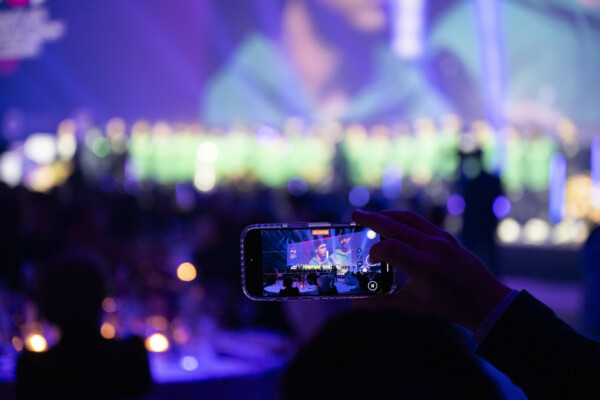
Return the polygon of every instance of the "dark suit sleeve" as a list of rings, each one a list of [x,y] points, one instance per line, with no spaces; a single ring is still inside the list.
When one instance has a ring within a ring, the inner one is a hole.
[[[511,378],[514,383],[522,388],[525,394],[531,399],[600,399],[600,344],[576,333],[573,329],[557,317],[554,312],[527,292],[522,290],[477,349],[477,353]]]

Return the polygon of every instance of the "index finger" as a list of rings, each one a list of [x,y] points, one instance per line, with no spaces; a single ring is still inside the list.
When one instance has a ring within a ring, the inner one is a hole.
[[[451,234],[441,229],[426,219],[413,212],[396,210],[386,210],[379,213],[392,219],[397,222],[406,224],[426,234],[447,240],[454,244],[458,243],[455,237]]]
[[[410,227],[409,225],[399,222],[380,213],[365,212],[361,210],[355,210],[352,215],[354,221],[358,224],[372,229],[381,235],[385,238],[394,238],[419,249],[426,247],[430,244],[431,240],[426,234]]]

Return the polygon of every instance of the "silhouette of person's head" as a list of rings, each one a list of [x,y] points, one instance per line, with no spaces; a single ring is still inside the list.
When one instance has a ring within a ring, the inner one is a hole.
[[[325,291],[331,290],[333,281],[332,280],[329,276],[325,275],[321,276],[317,279],[317,284],[320,290]]]
[[[285,372],[281,384],[281,398],[285,400],[307,399],[306,392],[297,390],[310,381],[311,393],[319,393],[313,398],[336,399],[360,398],[417,400],[434,399],[501,399],[498,389],[493,381],[484,371],[468,345],[462,331],[441,321],[403,313],[397,310],[384,309],[375,311],[357,310],[336,317],[327,322],[310,342],[300,350]]]
[[[283,277],[283,287],[286,288],[291,288],[293,284],[293,278],[289,275],[287,275]]]
[[[80,332],[98,332],[98,327],[100,320],[102,302],[106,295],[106,281],[100,261],[91,254],[80,252],[71,252],[61,256],[51,263],[41,280],[39,295],[38,299],[40,311],[48,321],[58,326],[64,332],[74,331]]]
[[[142,338],[135,336],[124,339],[106,339],[101,336],[99,326],[102,302],[106,294],[102,263],[91,254],[70,252],[52,262],[42,277],[37,300],[42,314],[62,330],[60,343],[41,353],[22,351],[17,363],[16,385],[18,398],[39,399],[87,399],[140,398],[148,394],[151,386],[151,378],[147,354]]]

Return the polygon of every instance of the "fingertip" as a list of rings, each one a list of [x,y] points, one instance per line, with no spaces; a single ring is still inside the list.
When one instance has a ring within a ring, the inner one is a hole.
[[[367,215],[369,213],[360,209],[357,209],[352,212],[352,219],[355,220],[358,218],[359,219],[362,217]]]
[[[379,256],[382,250],[379,248],[381,247],[383,242],[379,242],[372,245],[369,252],[369,255],[371,262],[378,263],[386,260],[381,259]]]

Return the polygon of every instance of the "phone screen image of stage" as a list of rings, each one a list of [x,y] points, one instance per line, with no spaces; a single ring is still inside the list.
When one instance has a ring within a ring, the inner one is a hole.
[[[368,256],[371,246],[380,240],[380,236],[368,228],[358,227],[335,228],[263,230],[261,235],[262,247],[263,296],[270,297],[362,295],[376,294],[381,292],[381,263],[372,263]]]

